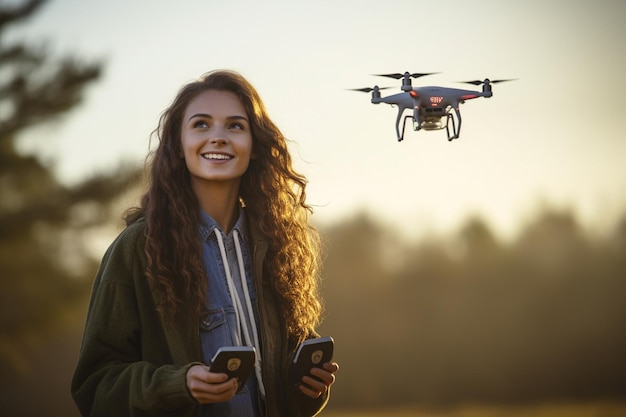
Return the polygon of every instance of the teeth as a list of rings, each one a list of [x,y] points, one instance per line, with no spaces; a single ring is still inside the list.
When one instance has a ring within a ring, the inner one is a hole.
[[[203,154],[202,157],[206,159],[215,160],[227,160],[232,158],[231,156],[223,154],[211,153],[207,153],[209,154]]]

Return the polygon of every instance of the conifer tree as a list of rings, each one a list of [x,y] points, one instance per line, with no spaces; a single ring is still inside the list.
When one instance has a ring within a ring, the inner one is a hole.
[[[59,182],[51,165],[34,154],[25,155],[17,150],[16,143],[25,130],[57,121],[81,104],[86,87],[101,77],[103,63],[87,63],[74,56],[55,57],[43,48],[28,45],[24,42],[5,42],[8,28],[22,23],[40,9],[46,0],[25,0],[12,5],[0,5],[0,362],[8,362],[15,369],[26,363],[24,347],[45,336],[47,331],[53,330],[76,304],[88,293],[95,266],[94,261],[89,258],[80,240],[81,232],[109,221],[108,207],[136,176],[131,168],[114,174],[96,175],[75,185],[68,186]],[[41,149],[50,146],[50,137],[40,137]]]

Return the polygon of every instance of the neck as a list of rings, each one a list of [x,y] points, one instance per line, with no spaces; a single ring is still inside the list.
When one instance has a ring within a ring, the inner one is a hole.
[[[192,185],[199,202],[200,208],[214,219],[222,231],[227,234],[234,226],[238,217],[238,211],[239,189],[238,185],[214,183],[208,184],[198,184],[196,183]]]

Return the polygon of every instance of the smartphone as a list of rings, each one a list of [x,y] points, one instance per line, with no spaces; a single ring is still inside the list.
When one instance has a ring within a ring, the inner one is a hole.
[[[298,385],[302,383],[302,376],[310,374],[310,370],[314,367],[323,368],[323,364],[332,360],[334,348],[334,341],[332,337],[326,336],[307,340],[302,342],[295,353],[290,373],[291,380],[294,385]]]
[[[212,359],[210,366],[210,371],[214,373],[224,373],[228,375],[229,379],[233,378],[237,378],[239,383],[238,393],[241,390],[250,376],[254,369],[256,357],[256,351],[254,347],[246,346],[229,346],[219,348]]]

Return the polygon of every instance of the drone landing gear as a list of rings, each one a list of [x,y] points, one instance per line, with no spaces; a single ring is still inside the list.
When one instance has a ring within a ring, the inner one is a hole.
[[[400,119],[401,113],[398,118],[397,128],[398,140],[399,142],[403,140],[406,124],[407,119],[411,119],[414,121],[413,116],[409,115],[404,116],[404,117],[402,121],[402,129],[401,134],[398,130],[400,123]],[[417,131],[421,129],[420,125],[414,122],[414,124],[413,130]]]
[[[448,138],[448,142],[459,138],[462,121],[460,111],[458,107],[456,107],[455,112],[457,116],[458,122],[458,130],[455,122],[454,117],[451,113],[447,113],[446,131]],[[450,120],[452,123],[452,127],[453,135],[450,135],[450,128],[449,130]]]
[[[448,137],[448,141],[451,141],[458,138],[459,136],[456,130],[456,126],[455,124],[454,117],[450,114],[448,112],[447,116],[446,131]],[[451,121],[452,123],[452,129],[454,134],[450,136],[450,129],[449,127]]]

